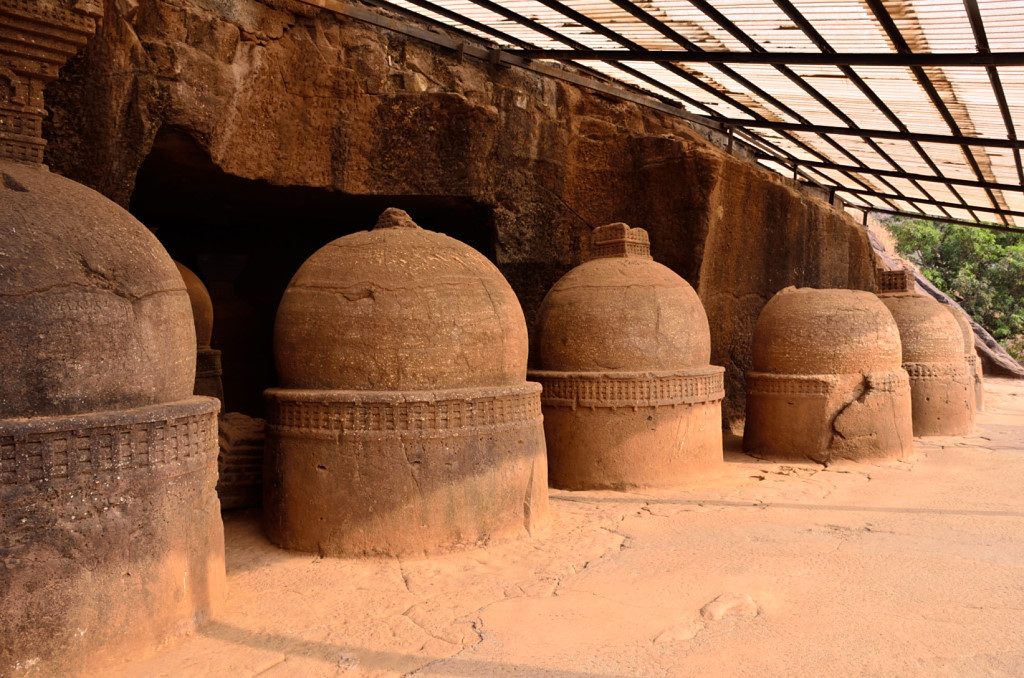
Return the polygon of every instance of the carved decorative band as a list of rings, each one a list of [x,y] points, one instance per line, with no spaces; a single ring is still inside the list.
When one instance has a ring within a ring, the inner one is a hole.
[[[924,380],[937,379],[954,380],[958,378],[963,378],[966,376],[965,367],[962,362],[942,362],[940,363],[904,363],[903,367],[907,372],[911,380]]]
[[[270,428],[276,432],[329,431],[355,432],[370,431],[390,432],[443,431],[506,425],[536,420],[541,417],[539,384],[525,383],[519,386],[500,388],[479,388],[426,392],[386,392],[271,389],[266,392]]]
[[[605,372],[601,373],[540,371],[531,371],[528,376],[543,384],[542,403],[547,406],[619,408],[652,407],[715,402],[724,399],[723,368],[714,366],[699,370],[638,373],[625,373]]]
[[[37,0],[0,0],[0,10],[26,22],[33,21],[54,32],[73,31],[88,35],[95,30],[94,21],[90,16],[102,16],[102,8],[99,3],[94,0],[82,0],[76,3],[75,9],[63,8],[58,5],[42,3]]]
[[[783,375],[767,373],[748,372],[746,377],[747,395],[765,395],[819,397],[825,397],[831,394],[839,385],[844,376],[860,377],[861,382],[866,381],[868,386],[872,391],[892,393],[897,393],[909,389],[909,381],[902,370],[885,372],[874,372],[861,375]]]
[[[18,162],[34,164],[38,164],[43,161],[44,143],[28,142],[5,138],[4,132],[0,132],[0,158],[9,159]]]
[[[774,395],[823,397],[828,395],[837,386],[838,378],[832,375],[784,375],[754,372],[747,372],[746,377],[746,388],[747,396],[756,395]]]
[[[212,349],[199,349],[197,352],[196,369],[196,378],[209,377],[218,377],[222,375],[221,355],[221,351]]]
[[[42,131],[41,125],[44,111],[25,106],[12,107],[4,105],[0,99],[0,134],[6,139],[28,145],[43,147],[46,143],[41,139]],[[4,80],[0,79],[0,87]]]
[[[904,293],[911,293],[915,291],[915,282],[914,275],[911,271],[905,270],[894,270],[876,269],[876,282],[879,294]]]
[[[126,470],[165,465],[197,457],[213,459],[217,449],[216,413],[219,405],[216,400],[198,397],[170,404],[92,414],[0,420],[0,487],[29,484],[47,484],[53,480],[122,472]]]
[[[898,370],[891,372],[870,373],[866,375],[870,389],[879,392],[898,393],[903,392],[909,389],[909,380],[904,370]]]
[[[651,259],[649,243],[632,241],[610,241],[612,242],[598,243],[592,248],[590,255],[590,259],[621,257],[635,257]]]

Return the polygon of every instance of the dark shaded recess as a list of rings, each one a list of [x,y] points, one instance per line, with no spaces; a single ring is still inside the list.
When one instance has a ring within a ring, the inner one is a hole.
[[[277,384],[272,351],[273,326],[279,300],[292,276],[311,253],[340,236],[371,228],[386,207],[402,207],[423,227],[461,240],[495,261],[495,230],[491,208],[460,197],[350,195],[325,189],[273,185],[229,175],[216,166],[205,151],[184,131],[165,128],[158,134],[151,152],[139,170],[130,206],[131,212],[154,231],[174,258],[195,271],[209,289],[215,312],[212,346],[222,351],[225,409],[263,417],[263,390]]]

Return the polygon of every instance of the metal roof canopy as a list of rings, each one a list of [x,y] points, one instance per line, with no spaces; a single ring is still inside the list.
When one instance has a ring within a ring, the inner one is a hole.
[[[476,36],[514,58],[565,62],[645,91],[688,112],[687,119],[720,130],[735,130],[756,147],[759,163],[842,195],[851,207],[959,223],[987,225],[979,215],[994,215],[1002,229],[1024,232],[1024,165],[1021,157],[1024,129],[1024,11],[1019,0],[501,0],[372,0],[441,26]]]
[[[544,58],[565,61],[640,61],[690,63],[719,63],[822,66],[937,66],[943,67],[1024,66],[1024,52],[988,53],[984,54],[964,53],[892,54],[884,53],[852,53],[846,54],[828,53],[778,52],[696,52],[684,50],[668,50],[646,51],[627,50],[517,49],[509,52],[530,59]]]

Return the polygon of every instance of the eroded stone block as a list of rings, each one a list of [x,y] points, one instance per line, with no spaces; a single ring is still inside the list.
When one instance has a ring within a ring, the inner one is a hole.
[[[241,413],[233,412],[222,414],[219,418],[219,446],[217,491],[223,510],[258,507],[262,500],[265,439],[265,423],[263,419],[250,417]]]

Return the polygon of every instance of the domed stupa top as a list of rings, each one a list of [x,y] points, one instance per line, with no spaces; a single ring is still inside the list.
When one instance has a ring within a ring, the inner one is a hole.
[[[899,329],[902,340],[904,363],[962,362],[965,353],[963,333],[954,316],[941,304],[931,297],[916,295],[886,295],[881,299],[891,313]]]
[[[213,323],[213,304],[207,288],[193,271],[178,262],[174,262],[184,282],[190,300],[198,349],[209,349],[211,344]]]
[[[752,340],[752,367],[746,374],[746,415],[743,446],[757,457],[806,458],[826,465],[837,459],[863,460],[906,456],[912,448],[912,400],[908,375],[902,366],[901,336],[891,315],[875,294],[865,291],[787,287],[775,295],[764,305],[754,328]]]
[[[931,297],[914,293],[913,276],[909,271],[901,271],[905,283],[901,288],[891,284],[891,291],[880,285],[879,297],[888,309],[898,326],[901,339],[903,366],[909,375],[913,404],[913,431],[916,436],[939,435],[960,435],[972,430],[977,397],[973,385],[974,360],[966,361],[965,334],[951,310]],[[896,272],[882,272],[884,276]]]
[[[102,15],[102,7],[95,0],[31,2],[0,1],[0,12],[11,29],[0,33],[0,346],[5,347],[4,374],[0,382],[0,419],[51,416],[117,410],[178,401],[191,396],[195,367],[194,339],[186,290],[170,259],[154,236],[127,212],[95,191],[48,171],[42,164],[44,144],[41,131],[44,85],[56,78],[62,62],[89,38],[95,28],[94,17]]]
[[[392,208],[383,213],[374,229],[341,237],[318,250],[299,268],[284,294],[277,315],[275,331],[275,357],[281,384],[284,388],[389,391],[426,390],[520,384],[525,381],[528,344],[526,323],[517,297],[498,269],[479,252],[451,237],[419,228],[405,212]]]
[[[710,359],[710,335],[707,317],[699,298],[689,283],[667,267],[652,260],[647,231],[617,223],[596,228],[592,235],[591,258],[562,277],[547,294],[539,310],[535,339],[536,369],[580,372],[674,370],[708,366]]]
[[[799,288],[789,287],[776,294],[764,307],[756,323],[752,345],[752,370],[759,372],[782,374],[849,374],[898,369],[902,363],[900,333],[885,305],[872,293],[852,290]]]
[[[127,212],[95,191],[38,167],[0,161],[0,319],[0,345],[5,346],[5,375],[0,381],[0,418],[56,415],[122,409],[182,400],[191,396],[195,370],[195,339],[187,291],[171,260],[156,238]]]

